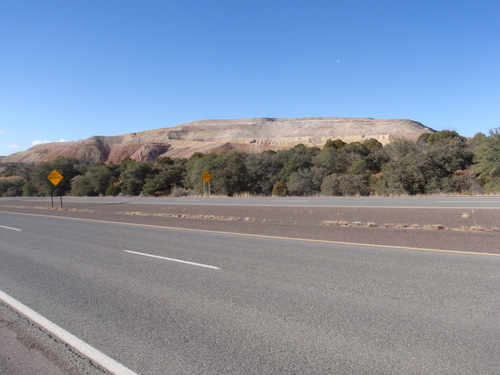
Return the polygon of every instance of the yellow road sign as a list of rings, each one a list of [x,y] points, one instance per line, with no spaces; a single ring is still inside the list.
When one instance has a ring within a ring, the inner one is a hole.
[[[207,183],[211,180],[212,176],[208,171],[205,171],[203,175],[202,174],[202,179]]]
[[[60,183],[63,178],[63,177],[55,168],[49,175],[47,178],[54,186],[56,186]]]

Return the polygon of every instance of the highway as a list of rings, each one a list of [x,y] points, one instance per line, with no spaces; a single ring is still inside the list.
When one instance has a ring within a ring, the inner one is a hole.
[[[500,196],[418,196],[414,197],[278,197],[184,197],[180,198],[174,197],[64,197],[63,202],[70,202],[110,204],[126,203],[149,204],[165,204],[227,206],[269,206],[288,207],[292,206],[299,207],[366,207],[383,208],[387,207],[412,208],[461,208],[500,209]],[[46,203],[50,198],[0,198],[0,202],[20,201],[39,202]],[[54,203],[58,204],[57,198]]]
[[[496,255],[428,251],[267,237],[94,221],[25,215],[0,212],[0,289],[85,342],[138,374],[497,374],[500,367],[500,257]]]

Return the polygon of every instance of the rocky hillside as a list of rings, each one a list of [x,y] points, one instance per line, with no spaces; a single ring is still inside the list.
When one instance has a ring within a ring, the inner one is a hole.
[[[160,156],[181,157],[188,157],[197,152],[220,152],[234,149],[252,153],[257,153],[266,150],[277,150],[289,148],[301,143],[305,145],[322,147],[328,139],[341,139],[345,142],[361,141],[373,138],[385,144],[399,138],[414,140],[422,133],[430,133],[435,131],[418,122],[400,119],[347,118],[323,117],[321,118],[260,118],[225,120],[207,120],[192,122],[172,127],[108,137],[104,136],[95,136],[85,140],[69,142],[42,144],[4,158],[1,162],[36,162],[49,161],[59,156],[86,158],[97,161],[118,163],[127,157],[140,161],[151,161]]]

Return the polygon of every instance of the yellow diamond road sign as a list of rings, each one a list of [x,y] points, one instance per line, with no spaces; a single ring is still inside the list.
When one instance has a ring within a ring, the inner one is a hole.
[[[203,175],[202,174],[202,179],[207,183],[211,180],[212,176],[208,171],[205,171]]]
[[[47,178],[54,186],[56,186],[60,183],[63,178],[63,177],[55,168],[49,175]]]

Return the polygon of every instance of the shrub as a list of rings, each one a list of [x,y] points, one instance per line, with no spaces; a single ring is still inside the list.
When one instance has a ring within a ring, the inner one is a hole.
[[[323,180],[327,174],[327,170],[322,167],[315,166],[307,169],[302,169],[296,172],[293,172],[290,176],[287,185],[288,192],[292,195],[307,196],[318,194],[320,192],[321,186]]]
[[[484,187],[487,193],[500,193],[500,127],[490,131],[490,135],[482,139],[476,150],[475,160],[477,164],[474,167],[475,172],[479,173],[478,180]]]
[[[273,186],[272,195],[273,196],[280,197],[287,196],[288,193],[285,181],[279,181]]]
[[[146,180],[154,175],[153,169],[151,163],[145,162],[129,162],[127,165],[125,170],[121,173],[120,177],[122,189],[123,193],[127,195],[139,195],[141,192]]]
[[[22,196],[27,197],[35,196],[39,195],[39,192],[35,185],[30,181],[27,181],[24,185],[23,187]]]
[[[366,196],[370,194],[370,191],[368,183],[362,176],[356,175],[343,175],[333,174],[326,177],[321,185],[321,194],[327,196]]]
[[[105,195],[108,196],[117,196],[121,191],[120,187],[117,185],[110,185],[106,190]]]
[[[9,177],[0,177],[0,196],[12,197],[21,195],[24,183],[24,178],[20,177],[13,176]]]
[[[98,195],[95,190],[92,184],[92,179],[87,175],[81,175],[79,176],[75,176],[72,180],[71,186],[72,186],[71,194],[77,196],[94,196]]]
[[[177,187],[177,186],[172,189],[171,194],[172,197],[185,197],[189,196],[189,191],[186,189],[182,187]]]

